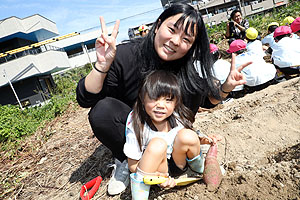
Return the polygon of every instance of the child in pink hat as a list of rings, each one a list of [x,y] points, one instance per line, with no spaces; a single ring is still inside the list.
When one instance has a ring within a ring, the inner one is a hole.
[[[299,39],[300,37],[300,17],[297,17],[291,24],[290,26],[293,33],[295,33],[298,37]]]
[[[227,53],[234,53],[238,51],[242,50],[246,48],[246,44],[243,40],[239,39],[238,40],[234,40],[230,45],[228,51],[227,49]]]
[[[222,85],[225,82],[230,71],[231,64],[227,61],[221,58],[221,55],[217,46],[218,45],[212,44],[210,44],[210,53],[213,59],[214,64],[213,65],[212,72],[215,77],[219,80]]]
[[[283,73],[287,76],[295,74],[299,74],[300,62],[300,47],[299,49],[300,44],[300,40],[296,40],[292,38],[292,29],[288,26],[279,26],[274,32],[274,39],[276,43],[275,47],[273,48],[272,59],[273,63],[278,70]]]
[[[275,42],[277,42],[283,38],[286,37],[290,37],[292,32],[291,28],[288,26],[278,26],[280,27],[276,28],[273,35]]]

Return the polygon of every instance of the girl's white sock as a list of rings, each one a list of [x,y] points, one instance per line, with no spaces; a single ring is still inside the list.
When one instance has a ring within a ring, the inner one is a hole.
[[[137,166],[137,171],[135,177],[136,180],[139,181],[143,181],[143,177],[146,176],[155,176],[155,173],[149,173],[145,172],[138,167]]]

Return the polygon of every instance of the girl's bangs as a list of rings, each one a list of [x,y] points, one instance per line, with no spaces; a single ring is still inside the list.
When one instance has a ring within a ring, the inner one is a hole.
[[[158,82],[155,83],[155,84],[148,87],[147,88],[147,93],[150,99],[152,99],[156,100],[160,98],[161,97],[167,97],[173,100],[175,98],[177,98],[178,94],[177,94],[178,92],[176,88],[177,87],[172,87],[171,85],[167,84],[162,84]]]
[[[174,99],[178,99],[180,95],[180,90],[179,92],[178,87],[176,84],[168,83],[164,83],[160,81],[156,81],[151,84],[148,84],[146,88],[147,88],[147,91],[145,91],[148,95],[150,99],[158,100],[160,97],[167,97],[173,100]]]

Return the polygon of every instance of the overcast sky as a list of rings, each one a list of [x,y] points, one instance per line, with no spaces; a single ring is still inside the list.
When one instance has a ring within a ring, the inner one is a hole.
[[[163,10],[160,0],[139,0],[135,1],[125,0],[1,0],[0,5],[0,20],[12,16],[23,18],[35,14],[39,14],[56,23],[60,35],[64,35],[73,32],[81,32],[84,30],[92,28],[100,28],[99,15],[104,16],[106,23],[114,22],[106,25],[111,27],[116,19],[122,19],[119,30],[118,41],[128,38],[128,28],[138,26],[141,24],[155,21],[156,19]]]

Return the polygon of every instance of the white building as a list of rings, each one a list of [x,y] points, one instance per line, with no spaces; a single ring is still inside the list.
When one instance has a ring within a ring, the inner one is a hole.
[[[63,49],[51,46],[33,45],[58,35],[58,31],[55,23],[40,15],[38,14],[21,19],[15,16],[0,20],[0,97],[0,105],[11,104],[22,104],[22,106],[27,106],[37,104],[42,102],[49,98],[49,93],[54,85],[51,74],[56,71],[67,68],[70,66],[67,55]]]
[[[82,66],[88,63],[96,62],[95,41],[101,34],[100,29],[78,33],[76,32],[61,36],[59,36],[56,24],[43,16],[37,14],[21,19],[13,16],[0,21],[0,103],[1,105],[12,104],[19,104],[23,107],[38,104],[50,98],[50,93],[54,85],[52,77],[52,73],[59,73],[72,68]],[[108,32],[111,33],[113,27],[108,27]]]
[[[53,46],[64,49],[68,56],[71,69],[72,68],[82,66],[88,63],[93,63],[96,61],[95,42],[97,38],[101,35],[101,31],[100,27],[95,30],[82,32],[79,34],[72,37],[71,37],[51,43]],[[112,32],[113,27],[108,27],[108,33]]]

